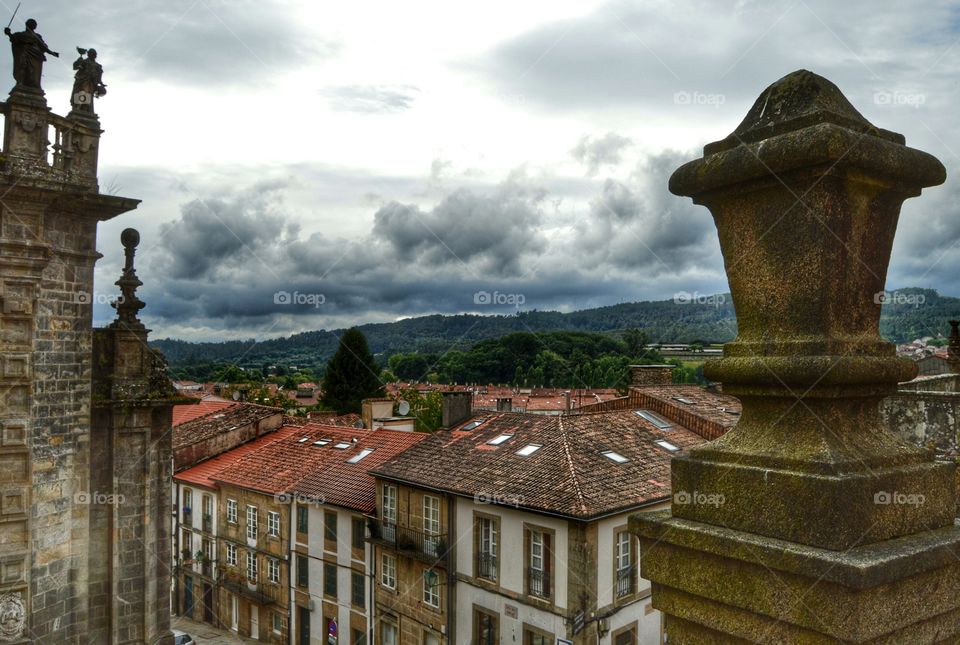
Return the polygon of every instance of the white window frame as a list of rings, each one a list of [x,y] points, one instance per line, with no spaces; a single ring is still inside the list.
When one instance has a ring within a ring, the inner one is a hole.
[[[633,556],[632,534],[627,531],[622,531],[617,534],[616,557],[616,568],[617,572],[633,568]]]
[[[382,514],[384,522],[390,524],[396,524],[397,520],[397,487],[391,484],[386,484],[383,486],[382,503]]]
[[[236,567],[238,562],[237,550],[237,546],[233,544],[228,543],[226,553],[226,561],[227,565]]]
[[[227,499],[226,506],[226,515],[228,523],[237,524],[238,520],[238,511],[237,500],[233,499]]]
[[[427,575],[422,575],[422,598],[424,603],[429,606],[438,609],[440,608],[440,600],[439,585],[437,584],[431,585],[429,584]]]
[[[278,512],[270,511],[268,513],[268,535],[275,537],[279,537],[280,533],[280,515]]]
[[[398,628],[394,623],[384,622],[381,625],[381,645],[398,645]]]
[[[540,572],[545,572],[545,541],[543,531],[531,529],[530,536],[530,568]]]
[[[256,506],[251,505],[247,505],[247,510],[246,535],[247,539],[255,541],[257,539],[258,523],[258,510]]]
[[[280,584],[280,569],[279,560],[272,558],[267,558],[267,565],[268,578],[271,583]]]
[[[258,574],[258,564],[256,552],[248,551],[246,554],[247,562],[246,560],[247,570],[247,579],[252,583],[256,583]]]
[[[383,552],[381,559],[381,582],[383,586],[394,591],[396,588],[396,559],[394,555]]]

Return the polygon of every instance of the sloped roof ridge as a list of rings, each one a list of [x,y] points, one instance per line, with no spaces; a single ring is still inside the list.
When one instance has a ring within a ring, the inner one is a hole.
[[[576,467],[574,463],[570,448],[570,444],[567,437],[566,429],[563,422],[563,415],[557,416],[558,427],[568,468],[576,494],[578,504],[582,513],[589,512],[580,483]]]

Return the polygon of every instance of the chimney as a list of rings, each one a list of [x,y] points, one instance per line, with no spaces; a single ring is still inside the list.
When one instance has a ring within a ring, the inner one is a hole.
[[[373,425],[374,419],[394,416],[393,415],[394,400],[389,398],[370,398],[362,400],[361,416],[363,423],[365,429],[373,429]]]
[[[472,393],[468,391],[447,391],[442,393],[442,428],[448,428],[457,425],[468,419],[472,416]]]
[[[564,401],[564,414],[570,414],[571,410],[571,391],[566,391],[562,394]]]
[[[631,386],[657,385],[672,384],[672,373],[676,366],[667,364],[656,364],[654,365],[630,365],[631,379]]]
[[[496,408],[498,412],[512,412],[512,397],[501,397],[496,399]]]

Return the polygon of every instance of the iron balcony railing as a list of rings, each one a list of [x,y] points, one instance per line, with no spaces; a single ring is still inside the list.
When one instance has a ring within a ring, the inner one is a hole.
[[[528,591],[529,595],[541,598],[549,598],[551,593],[549,572],[539,569],[528,567],[527,571]]]
[[[431,563],[445,564],[448,558],[448,543],[446,534],[434,534],[386,522],[376,521],[371,523],[371,539],[384,543],[396,549],[410,554]]]
[[[616,576],[616,594],[617,598],[628,596],[634,593],[636,580],[636,569],[633,565],[625,568],[618,570]]]
[[[496,555],[491,553],[482,552],[478,553],[477,572],[478,577],[493,581],[497,581],[498,569],[498,560]]]

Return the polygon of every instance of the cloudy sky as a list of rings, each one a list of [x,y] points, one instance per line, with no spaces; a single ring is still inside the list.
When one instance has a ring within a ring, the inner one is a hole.
[[[727,289],[713,223],[707,211],[667,192],[667,178],[676,167],[733,130],[764,86],[795,69],[806,68],[832,79],[873,124],[904,133],[909,144],[936,154],[948,168],[948,182],[905,205],[887,287],[921,286],[960,296],[956,277],[960,264],[960,118],[960,3],[933,1],[636,1],[334,2],[257,0],[104,0],[93,4],[59,1],[21,8],[16,21],[35,16],[49,45],[65,54],[44,68],[48,101],[59,114],[67,111],[74,46],[97,47],[110,93],[97,106],[106,132],[101,147],[101,190],[144,200],[139,209],[100,227],[97,301],[111,293],[122,259],[118,233],[129,225],[142,231],[138,265],[153,336],[206,340],[271,336],[437,312],[510,312],[521,295],[524,308],[571,310],[628,301],[671,298],[676,291],[711,293]],[[477,292],[496,293],[503,307],[477,301]],[[96,305],[97,319],[110,319],[109,307]]]

